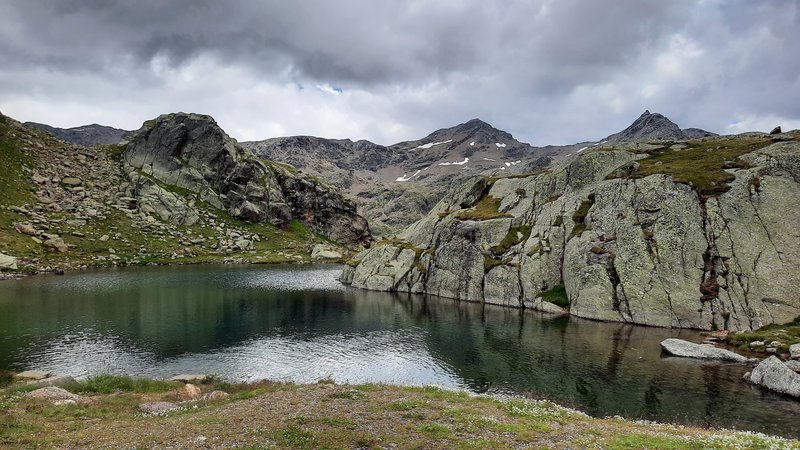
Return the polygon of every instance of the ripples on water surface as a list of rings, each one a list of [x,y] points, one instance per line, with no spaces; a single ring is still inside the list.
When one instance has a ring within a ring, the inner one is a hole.
[[[613,415],[748,429],[789,436],[800,436],[797,425],[800,403],[761,391],[740,381],[746,366],[661,357],[659,342],[670,336],[698,339],[697,333],[551,317],[533,313],[431,297],[361,291],[346,288],[336,281],[339,266],[191,266],[144,268],[76,273],[61,277],[41,276],[0,284],[0,368],[15,370],[38,368],[76,376],[105,373],[166,377],[181,373],[216,373],[232,381],[271,379],[311,382],[324,378],[353,383],[382,382],[401,384],[430,384],[469,389],[476,392],[520,393],[549,398],[595,415]]]

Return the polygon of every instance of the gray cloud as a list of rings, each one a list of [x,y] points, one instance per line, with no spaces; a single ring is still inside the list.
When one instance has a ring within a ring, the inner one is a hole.
[[[793,56],[800,38],[800,10],[794,1],[750,2],[742,0],[616,1],[575,0],[501,1],[460,0],[391,2],[353,0],[332,2],[141,0],[11,0],[0,3],[0,110],[24,120],[48,121],[61,127],[96,121],[132,129],[152,115],[177,110],[194,110],[214,115],[234,136],[248,140],[278,134],[309,134],[370,139],[384,143],[420,137],[433,130],[478,116],[537,145],[600,138],[629,124],[644,108],[663,112],[684,127],[698,126],[724,133],[778,124],[800,127],[800,59]]]

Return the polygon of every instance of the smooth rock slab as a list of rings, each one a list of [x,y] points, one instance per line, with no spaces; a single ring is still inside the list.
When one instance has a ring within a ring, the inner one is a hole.
[[[176,381],[186,383],[202,383],[211,377],[206,374],[180,374],[170,378],[169,381]]]
[[[720,349],[708,344],[697,344],[680,339],[671,338],[662,341],[661,346],[665,352],[674,356],[713,360],[719,360],[744,363],[750,360],[746,357],[724,349]]]
[[[51,376],[46,378],[30,381],[26,384],[32,385],[41,386],[64,386],[75,383],[76,381],[73,377],[69,376]]]
[[[41,380],[50,377],[51,373],[46,371],[36,370],[29,370],[16,374],[15,377],[16,378],[24,380]]]
[[[140,404],[139,407],[140,411],[147,414],[160,414],[179,409],[181,408],[177,405],[169,402],[147,402],[149,403]]]
[[[758,364],[751,373],[749,379],[752,383],[774,391],[796,397],[800,397],[800,375],[790,368],[775,356],[771,356]]]
[[[82,182],[79,178],[73,177],[67,177],[61,180],[62,184],[75,187],[79,186],[83,183]]]

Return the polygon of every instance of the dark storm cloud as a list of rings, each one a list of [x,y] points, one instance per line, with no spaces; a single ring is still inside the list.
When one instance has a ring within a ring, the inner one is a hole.
[[[240,124],[243,136],[264,138],[268,132],[324,134],[339,130],[378,140],[419,137],[430,130],[479,116],[540,144],[601,137],[628,123],[645,108],[662,111],[684,126],[704,126],[720,132],[777,120],[800,120],[800,59],[793,56],[800,38],[797,3],[789,0],[766,2],[707,0],[410,1],[398,2],[367,0],[334,1],[102,0],[8,0],[0,4],[0,82],[0,107],[16,107],[24,114],[65,105],[63,116],[76,121],[76,103],[82,111],[115,107],[129,114],[109,115],[108,123],[155,112],[139,104],[141,96],[156,100],[149,108],[185,109],[193,107]],[[308,89],[297,91],[297,86],[317,86],[327,96],[311,97]],[[47,117],[62,117],[50,110]]]

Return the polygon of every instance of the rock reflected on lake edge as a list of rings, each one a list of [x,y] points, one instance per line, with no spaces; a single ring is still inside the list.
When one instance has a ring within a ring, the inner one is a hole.
[[[789,395],[795,397],[800,397],[800,375],[785,364],[778,358],[774,356],[770,357],[760,362],[750,374],[748,378],[752,383],[773,391]]]
[[[708,344],[698,344],[675,338],[670,338],[661,342],[662,349],[667,353],[674,356],[712,360],[717,360],[743,363],[751,361],[749,358],[727,350],[718,348]]]

